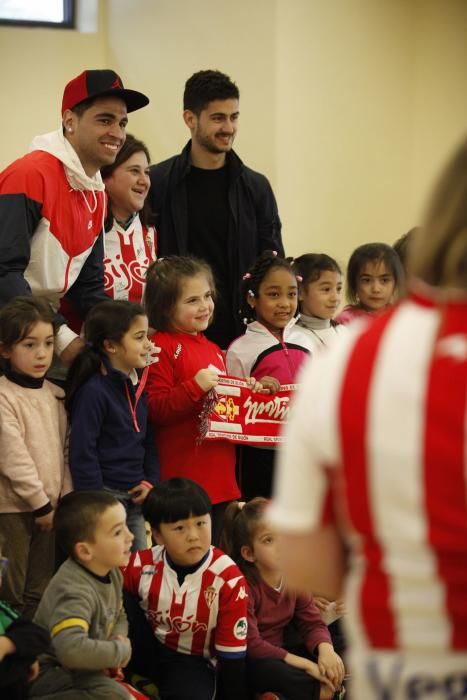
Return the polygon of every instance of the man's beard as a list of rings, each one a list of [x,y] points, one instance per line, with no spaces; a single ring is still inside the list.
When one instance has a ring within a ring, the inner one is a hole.
[[[214,139],[216,137],[207,137],[202,134],[201,135],[198,131],[195,135],[198,142],[205,150],[213,154],[222,154],[227,152],[231,150],[233,143],[233,137],[230,137],[229,143],[223,148],[217,145]]]

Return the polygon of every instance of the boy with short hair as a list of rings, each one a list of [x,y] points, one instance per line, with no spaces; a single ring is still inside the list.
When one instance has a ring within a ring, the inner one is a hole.
[[[247,627],[247,590],[244,577],[232,559],[211,544],[211,503],[207,494],[199,485],[189,479],[174,478],[154,486],[143,505],[144,518],[150,523],[157,545],[151,549],[133,553],[124,574],[124,586],[127,591],[137,597],[153,634],[147,635],[152,677],[157,684],[162,700],[173,698],[180,700],[210,700],[216,693],[216,676],[219,675],[222,697],[226,700],[246,698],[245,667]],[[138,648],[135,659],[141,654]]]
[[[35,622],[49,630],[52,641],[51,649],[41,658],[41,671],[30,692],[30,698],[56,698],[60,700],[80,700],[84,698],[110,700],[130,697],[129,691],[104,673],[108,669],[116,669],[126,666],[131,656],[131,645],[127,636],[128,624],[122,605],[122,575],[118,567],[128,564],[133,536],[126,526],[126,515],[123,506],[112,496],[104,492],[83,492],[69,493],[59,503],[53,520],[58,543],[68,556],[47,587],[36,613]]]

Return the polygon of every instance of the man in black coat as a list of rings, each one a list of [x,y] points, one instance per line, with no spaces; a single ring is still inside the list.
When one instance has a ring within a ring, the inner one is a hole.
[[[259,254],[265,250],[276,250],[279,256],[284,254],[281,236],[281,224],[274,195],[267,178],[244,165],[232,148],[238,124],[239,112],[239,90],[226,74],[212,70],[196,72],[185,84],[183,118],[191,133],[191,139],[180,154],[151,167],[151,189],[149,194],[158,232],[158,256],[177,255],[194,255],[207,261],[213,269],[217,287],[216,313],[214,321],[207,332],[207,336],[224,348],[244,330],[239,314],[241,278]]]

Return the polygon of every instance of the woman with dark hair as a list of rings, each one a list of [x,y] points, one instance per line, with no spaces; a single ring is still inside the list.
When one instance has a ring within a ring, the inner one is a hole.
[[[149,174],[150,154],[145,144],[128,133],[126,139],[113,164],[102,167],[101,173],[108,196],[107,213],[104,225],[104,273],[105,291],[112,299],[127,300],[138,304],[142,302],[145,286],[146,271],[150,264],[155,261],[157,249],[157,236],[147,197],[150,185]],[[84,320],[66,299],[62,299],[60,310],[70,327],[79,334]]]
[[[104,254],[105,278],[105,290],[113,299],[125,299],[140,304],[144,293],[146,270],[156,258],[157,238],[147,197],[150,185],[149,172],[150,155],[146,145],[129,133],[113,164],[103,167],[101,173],[108,195],[108,208],[105,223]]]

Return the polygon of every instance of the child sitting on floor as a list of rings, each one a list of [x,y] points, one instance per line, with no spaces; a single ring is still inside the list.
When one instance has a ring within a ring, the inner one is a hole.
[[[311,596],[297,595],[288,590],[283,580],[276,540],[264,514],[268,500],[258,497],[245,504],[234,502],[227,509],[225,519],[225,532],[226,548],[242,570],[248,583],[248,625],[247,670],[249,686],[257,692],[265,694],[264,700],[317,700],[321,698],[332,698],[342,685],[344,674],[344,663],[334,651],[329,632]],[[284,636],[286,628],[292,620],[296,623],[303,645],[293,649],[287,648]]]
[[[123,505],[111,495],[103,491],[89,492],[84,491],[70,493],[60,501],[54,517],[54,525],[57,541],[68,556],[47,587],[36,613],[35,622],[49,630],[52,641],[51,649],[40,659],[41,667],[38,679],[31,687],[30,697],[63,700],[90,698],[94,700],[127,699],[132,696],[127,688],[109,676],[109,668],[115,670],[126,666],[131,656],[131,646],[127,634],[127,618],[122,606],[122,575],[117,567],[128,564],[133,537],[126,524],[126,513]]]
[[[0,697],[10,700],[24,700],[28,697],[29,683],[35,679],[39,671],[37,656],[46,650],[50,640],[47,631],[22,616],[4,601],[0,600]],[[8,565],[8,559],[0,556],[0,586],[1,586],[3,574]]]
[[[137,599],[153,632],[141,645],[142,636],[138,632],[134,643],[135,659],[144,654],[150,657],[150,675],[157,684],[162,699],[193,700],[210,700],[214,697],[218,678],[223,700],[237,700],[247,697],[244,670],[247,630],[247,594],[245,580],[232,559],[211,544],[211,503],[207,494],[199,485],[188,479],[175,477],[153,488],[143,506],[143,511],[152,528],[157,545],[151,549],[137,552],[132,555],[124,575],[124,588]]]

